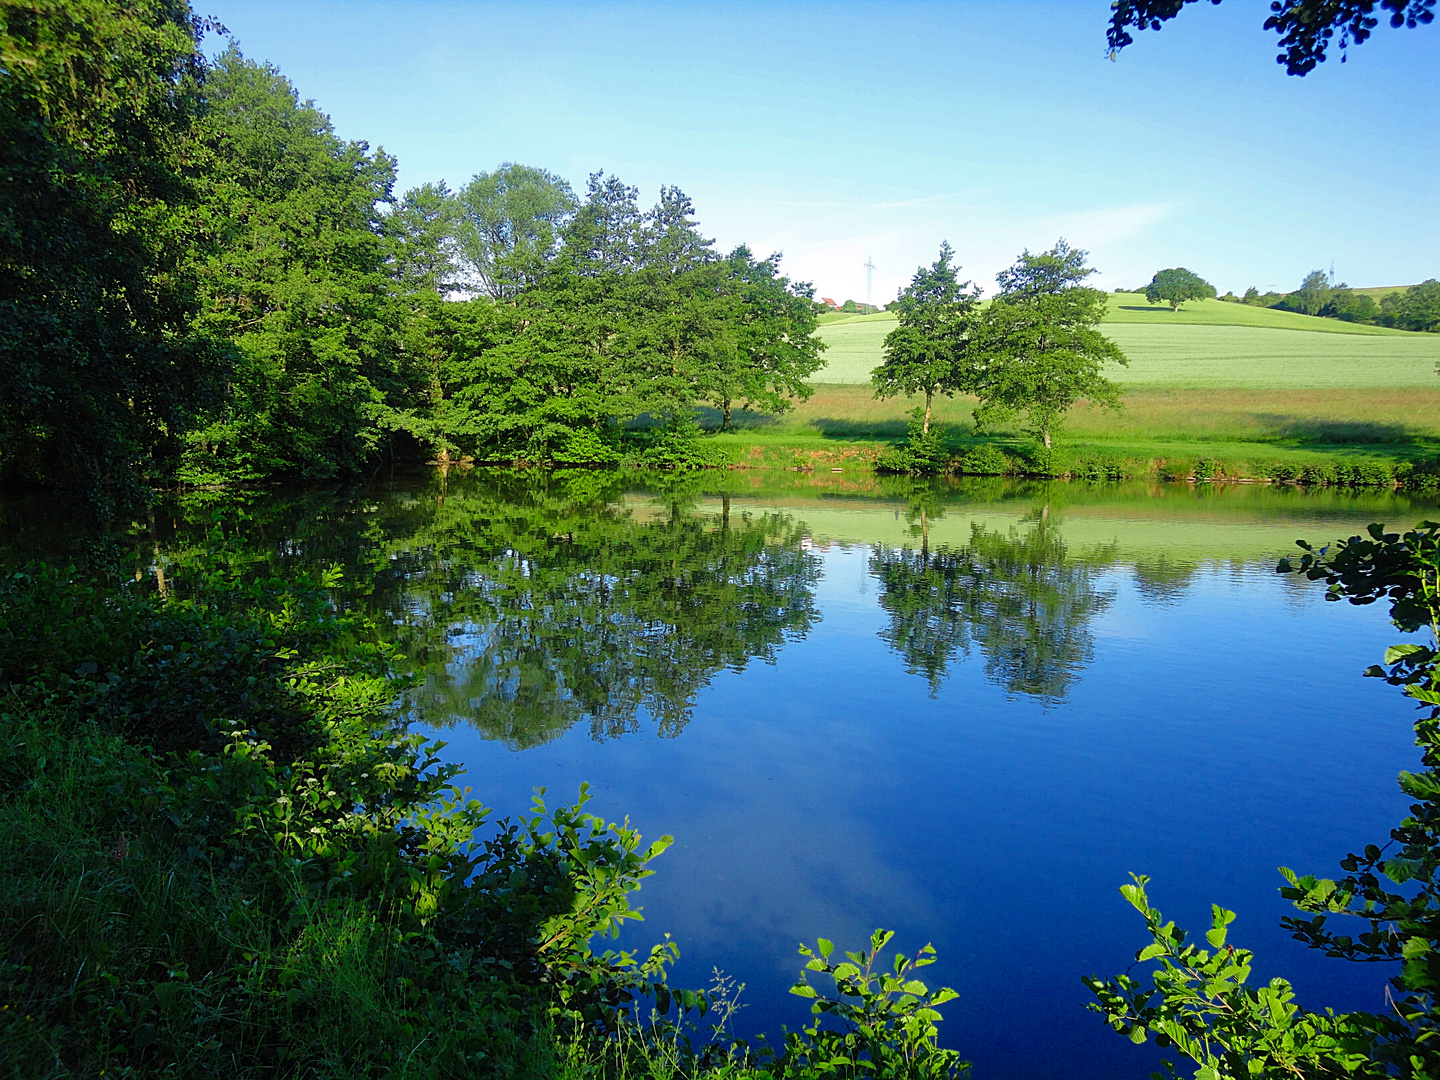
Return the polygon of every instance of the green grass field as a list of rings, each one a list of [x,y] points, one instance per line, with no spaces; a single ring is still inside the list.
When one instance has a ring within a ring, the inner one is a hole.
[[[1440,335],[1411,333],[1217,301],[1192,302],[1177,312],[1147,306],[1138,294],[1115,294],[1104,331],[1118,343],[1131,361],[1128,368],[1114,367],[1108,374],[1126,387],[1293,389],[1423,388],[1437,386],[1436,364],[1440,362]],[[868,384],[870,371],[881,362],[883,339],[895,323],[888,313],[869,316],[832,317],[819,328],[819,336],[827,343],[826,366],[811,380],[817,384]]]
[[[1214,300],[1188,304],[1177,312],[1147,305],[1139,294],[1114,294],[1104,328],[1132,361],[1107,373],[1124,387],[1124,408],[1111,412],[1079,404],[1066,419],[1060,442],[1072,455],[1122,460],[1138,475],[1170,463],[1209,459],[1227,462],[1226,476],[1262,476],[1269,463],[1372,459],[1423,462],[1440,455],[1440,336],[1363,326]],[[869,388],[869,373],[881,360],[883,339],[896,322],[889,313],[861,316],[834,313],[822,317],[819,334],[829,347],[811,399],[782,417],[737,414],[737,439],[754,462],[849,469],[867,464],[883,445],[904,439],[909,399],[875,400]],[[934,417],[957,452],[974,441],[971,399],[939,399]],[[1030,440],[1016,425],[987,432],[983,438],[1021,453]]]

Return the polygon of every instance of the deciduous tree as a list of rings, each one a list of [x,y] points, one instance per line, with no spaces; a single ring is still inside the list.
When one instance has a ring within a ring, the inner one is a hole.
[[[576,210],[576,198],[567,182],[543,169],[507,162],[492,172],[477,174],[459,193],[460,212],[457,223],[457,243],[479,291],[497,300],[511,300],[528,284],[536,281],[545,262],[554,254],[562,231]]]
[[[195,267],[203,304],[197,327],[232,343],[240,357],[223,410],[189,434],[182,475],[192,482],[251,479],[281,472],[324,478],[355,472],[382,447],[393,425],[391,413],[405,401],[406,377],[397,343],[403,312],[394,291],[384,206],[392,199],[395,160],[363,143],[339,139],[326,115],[299,97],[290,82],[274,68],[247,60],[233,46],[218,59],[206,83],[206,114],[198,127],[206,160],[202,188],[208,251]]]
[[[195,237],[192,134],[207,67],[195,44],[204,26],[183,0],[136,0],[125,5],[96,0],[32,0],[0,7],[0,249],[0,480],[87,488],[99,506],[142,494],[140,485],[158,458],[170,457],[197,410],[212,401],[223,351],[188,329],[195,307],[192,277],[183,269]]]
[[[885,337],[883,363],[872,372],[872,381],[877,397],[923,394],[925,399],[921,437],[928,437],[934,398],[938,394],[950,395],[971,389],[974,377],[973,324],[980,291],[969,281],[960,281],[952,247],[943,242],[937,260],[929,267],[919,268],[890,310],[897,310],[898,326]]]
[[[1128,363],[1119,347],[1096,329],[1107,312],[1107,294],[1079,284],[1094,271],[1086,265],[1087,252],[1072,249],[1062,240],[1053,250],[1037,254],[1024,252],[1013,267],[996,276],[1002,291],[983,312],[976,329],[975,350],[982,358],[971,386],[981,402],[975,413],[977,427],[1020,412],[1026,415],[1029,429],[1050,450],[1053,433],[1068,409],[1082,398],[1112,408],[1119,406],[1119,387],[1101,374],[1105,362]]]
[[[795,283],[780,273],[778,253],[760,261],[743,245],[734,249],[724,262],[724,286],[728,303],[722,345],[715,353],[708,396],[722,411],[722,430],[729,429],[733,403],[740,402],[747,408],[758,406],[772,413],[788,411],[796,399],[805,400],[814,392],[806,381],[822,364],[823,343],[815,335],[818,315],[811,283]]]
[[[1172,310],[1177,310],[1185,301],[1212,298],[1217,294],[1215,288],[1198,275],[1185,268],[1158,270],[1145,290],[1147,301],[1152,304],[1163,302],[1168,303]]]
[[[1391,293],[1384,298],[1381,305],[1384,323],[1397,328],[1415,331],[1434,332],[1440,331],[1440,281],[1429,279],[1402,292]]]

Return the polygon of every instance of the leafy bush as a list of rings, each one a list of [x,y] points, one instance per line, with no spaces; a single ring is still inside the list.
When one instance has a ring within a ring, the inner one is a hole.
[[[1418,465],[1405,461],[1394,469],[1395,480],[1406,490],[1428,493],[1440,490],[1440,472],[1434,464],[1424,464]]]
[[[1393,467],[1388,463],[1381,461],[1363,461],[1352,466],[1351,483],[1357,486],[1391,486],[1395,480]]]
[[[736,450],[727,444],[717,442],[703,431],[693,419],[674,419],[663,426],[647,432],[631,433],[631,438],[641,447],[635,459],[638,464],[654,468],[685,469],[724,467],[734,462]]]
[[[923,432],[923,409],[912,409],[907,426],[907,442],[903,447],[886,449],[876,460],[876,470],[883,473],[905,473],[919,475],[933,475],[945,472],[949,462],[949,456],[940,439],[938,426],[933,425],[928,432]]]
[[[1201,458],[1196,463],[1192,472],[1192,478],[1198,482],[1210,481],[1223,478],[1225,474],[1224,466],[1214,459],[1206,458]]]
[[[1277,462],[1267,468],[1267,477],[1276,483],[1291,483],[1296,481],[1300,478],[1301,468],[1293,462]]]
[[[896,953],[888,973],[876,966],[894,932],[878,929],[872,933],[868,950],[846,953],[847,962],[831,964],[832,942],[822,938],[814,951],[802,945],[799,952],[809,960],[790,993],[813,1000],[812,1015],[837,1019],[842,1030],[823,1027],[818,1021],[800,1032],[788,1033],[783,1050],[770,1071],[786,1076],[824,1074],[837,1064],[861,1063],[863,1076],[949,1079],[969,1074],[969,1066],[956,1051],[939,1048],[937,1041],[938,1006],[959,996],[953,989],[941,988],[933,992],[913,974],[936,960],[933,947],[927,945],[911,957]],[[809,971],[833,978],[836,996],[824,996],[809,982]]]
[[[1298,481],[1307,485],[1327,485],[1336,483],[1338,475],[1336,465],[1329,462],[1313,462],[1302,465]]]
[[[1014,471],[1015,467],[1009,456],[997,447],[987,444],[971,448],[961,455],[958,461],[958,471],[964,475],[987,476],[998,476],[1007,475]]]
[[[1062,454],[1054,449],[1036,445],[1026,450],[1022,459],[1022,470],[1027,475],[1051,477],[1063,475],[1067,471]]]
[[[561,447],[553,453],[552,460],[557,465],[600,465],[617,463],[623,458],[619,446],[619,429],[611,425],[598,430],[594,428],[579,428],[570,432]]]
[[[1122,463],[1111,459],[1088,459],[1075,462],[1067,468],[1067,472],[1070,478],[1095,481],[1119,481],[1128,478],[1129,474]]]

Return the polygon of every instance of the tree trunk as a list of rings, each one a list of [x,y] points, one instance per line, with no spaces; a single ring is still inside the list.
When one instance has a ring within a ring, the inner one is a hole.
[[[922,427],[922,437],[928,436],[932,411],[932,401],[933,393],[927,387],[924,416]]]
[[[1042,428],[1042,438],[1043,444],[1046,450],[1050,450],[1052,446],[1051,435],[1048,426]]]
[[[731,403],[728,398],[723,401],[722,408],[722,424],[721,431],[724,432],[730,430],[731,414]]]
[[[922,563],[928,563],[928,515],[926,509],[922,507],[920,516],[922,544]]]

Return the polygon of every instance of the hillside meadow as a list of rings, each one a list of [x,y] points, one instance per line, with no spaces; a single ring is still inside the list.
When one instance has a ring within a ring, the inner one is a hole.
[[[1218,301],[1191,302],[1177,311],[1146,304],[1142,294],[1113,294],[1104,331],[1122,347],[1131,363],[1109,374],[1124,386],[1123,409],[1113,412],[1080,405],[1067,418],[1062,441],[1071,453],[1143,461],[1216,458],[1232,462],[1238,475],[1269,462],[1332,458],[1419,461],[1440,452],[1440,335],[1418,334]],[[911,399],[875,400],[869,388],[869,373],[881,360],[884,336],[896,325],[892,314],[822,316],[819,334],[826,343],[825,367],[813,377],[814,395],[786,416],[738,415],[739,438],[771,460],[782,446],[825,459],[824,448],[847,444],[836,461],[846,468],[867,442],[902,440]],[[971,399],[939,399],[935,414],[956,449],[973,443]],[[1021,450],[1028,440],[1014,425],[988,432],[985,440]]]

